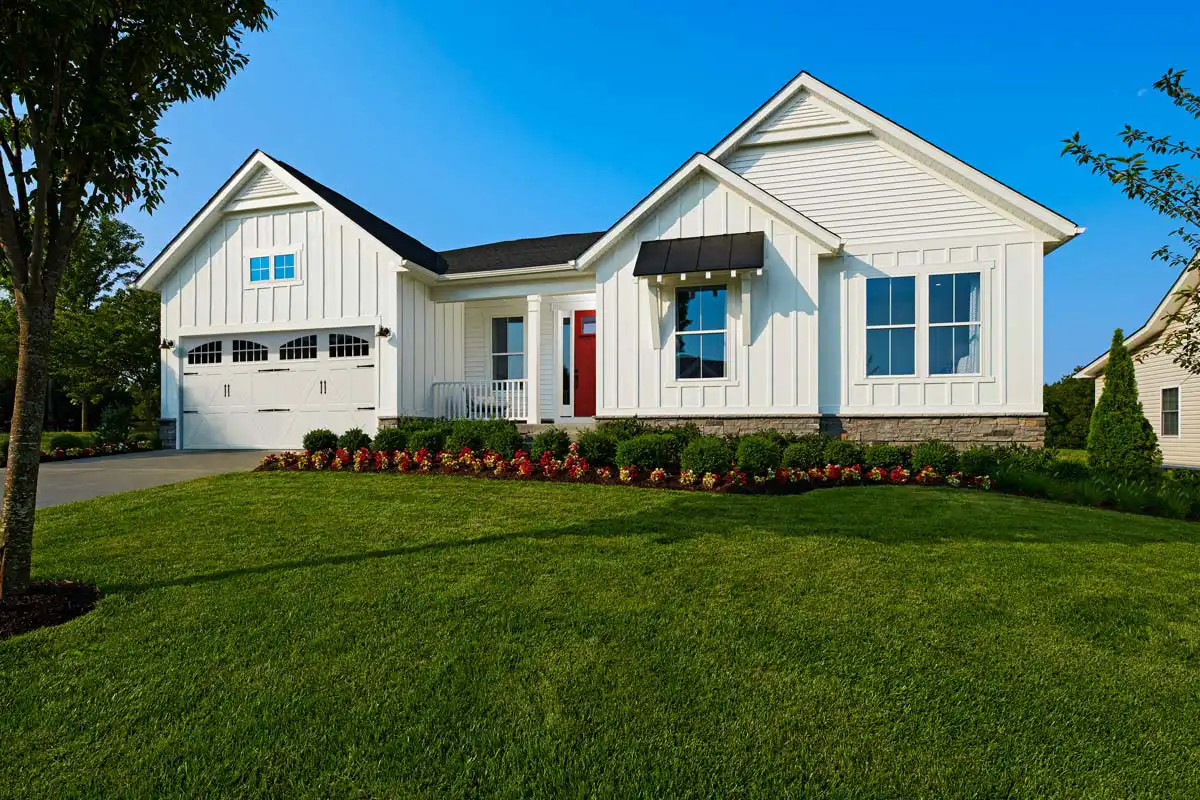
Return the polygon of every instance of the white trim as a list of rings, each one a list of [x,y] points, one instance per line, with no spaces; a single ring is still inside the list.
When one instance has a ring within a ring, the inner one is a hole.
[[[250,334],[257,333],[270,333],[311,330],[316,331],[336,329],[349,329],[359,327],[370,327],[376,330],[382,324],[380,316],[317,320],[298,320],[283,322],[272,322],[211,326],[184,327],[175,329],[173,336],[177,339],[205,336],[223,336],[242,333]]]
[[[1179,384],[1168,386],[1164,386],[1160,387],[1159,407],[1159,436],[1171,439],[1179,439],[1182,435],[1182,386]],[[1166,412],[1163,395],[1164,392],[1172,389],[1176,391],[1176,410],[1173,412],[1176,416],[1176,434],[1165,434],[1165,421],[1164,417]]]
[[[629,230],[694,175],[704,172],[791,225],[809,238],[824,255],[838,254],[842,246],[841,238],[713,159],[699,152],[686,162],[616,223],[598,240],[576,259],[576,269],[584,270],[612,247]]]
[[[915,134],[845,95],[806,72],[801,72],[707,154],[713,159],[720,161],[745,142],[758,127],[801,91],[806,90],[821,101],[866,127],[881,140],[954,177],[985,199],[997,202],[1011,213],[1015,213],[1055,237],[1055,241],[1064,242],[1083,232],[1084,228],[958,159]]]
[[[504,278],[516,276],[536,275],[550,273],[564,273],[569,274],[575,272],[575,261],[565,262],[567,263],[505,269],[487,270],[439,275],[437,279],[440,282],[453,282]]]

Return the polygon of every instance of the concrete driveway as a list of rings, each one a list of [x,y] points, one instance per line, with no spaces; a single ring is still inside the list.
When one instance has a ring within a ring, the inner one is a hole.
[[[251,470],[266,453],[255,451],[178,451],[170,450],[41,464],[37,504],[40,508],[129,491],[174,483],[212,475]],[[4,470],[0,470],[0,497],[3,491]]]

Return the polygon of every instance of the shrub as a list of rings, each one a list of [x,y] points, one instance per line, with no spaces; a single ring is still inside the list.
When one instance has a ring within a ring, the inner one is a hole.
[[[783,452],[782,459],[783,466],[790,468],[808,469],[826,466],[825,451],[827,442],[826,438],[816,434],[810,434],[801,437],[786,447]]]
[[[619,442],[616,451],[616,459],[618,467],[634,467],[646,471],[658,468],[668,469],[672,466],[670,462],[675,451],[675,441],[671,436],[656,434],[644,434]]]
[[[917,445],[912,451],[912,465],[916,470],[929,465],[942,475],[959,470],[960,458],[958,450],[950,444],[937,440],[928,440]]]
[[[992,451],[995,455],[999,465],[1015,467],[1027,471],[1048,472],[1058,460],[1056,450],[1049,448],[1033,448],[1023,445],[1012,445],[1012,446],[996,448]]]
[[[1193,515],[1193,510],[1196,506],[1196,497],[1194,492],[1182,486],[1161,486],[1154,498],[1153,508],[1154,512],[1160,515],[1180,519],[1187,519]]]
[[[110,405],[103,410],[100,418],[100,422],[94,434],[96,442],[113,444],[126,441],[132,426],[132,411],[130,407],[122,405]]]
[[[342,448],[352,453],[360,449],[369,447],[371,443],[371,437],[359,428],[351,428],[344,433],[338,440],[338,447]]]
[[[780,446],[774,438],[755,434],[744,437],[739,444],[736,454],[736,463],[738,468],[749,475],[763,475],[780,467],[782,454]]]
[[[128,441],[136,444],[144,442],[149,442],[153,441],[153,437],[151,434],[144,432],[135,432],[130,435]]]
[[[649,429],[645,422],[637,418],[630,417],[603,421],[597,424],[596,431],[618,443],[647,433]]]
[[[1105,487],[1096,480],[1090,478],[1083,480],[1075,481],[1070,484],[1074,502],[1094,507],[1100,507],[1108,503],[1108,493]]]
[[[399,451],[404,451],[407,447],[407,437],[404,432],[396,428],[386,428],[379,430],[372,444],[372,449],[377,452],[384,452],[389,454]]]
[[[328,450],[332,450],[337,447],[338,437],[331,431],[327,429],[314,429],[303,436],[303,446],[306,451],[314,452]]]
[[[535,460],[541,457],[544,452],[549,451],[555,458],[560,459],[567,455],[571,442],[569,433],[562,429],[552,426],[541,431],[533,437],[530,454]]]
[[[90,437],[81,436],[68,433],[59,433],[50,437],[48,445],[50,450],[77,448],[83,448],[91,445]]]
[[[862,463],[864,454],[860,444],[852,440],[840,439],[827,439],[824,455],[827,464],[832,464],[848,466]]]
[[[458,420],[451,424],[449,433],[444,443],[444,448],[448,451],[457,453],[465,447],[475,451],[481,449],[487,434],[489,421],[481,420]]]
[[[672,437],[675,441],[680,454],[689,444],[702,436],[703,434],[699,427],[694,423],[688,423],[679,424],[665,427],[654,431]]]
[[[908,449],[900,446],[883,443],[879,443],[866,446],[863,455],[863,466],[868,468],[875,467],[882,469],[889,469],[896,466],[909,467],[910,461],[910,453]]]
[[[1163,472],[1163,478],[1164,482],[1170,485],[1192,487],[1200,487],[1200,470],[1186,469],[1173,469]]]
[[[506,459],[511,459],[517,450],[522,449],[525,440],[518,432],[515,424],[506,423],[504,424],[494,424],[488,428],[483,443],[483,449],[494,452]]]
[[[617,443],[609,437],[596,431],[583,431],[578,437],[577,442],[579,455],[593,467],[612,467],[615,461]]]
[[[960,468],[963,473],[973,476],[980,475],[991,475],[995,473],[1000,463],[1000,459],[995,448],[983,446],[977,446],[967,450],[960,454]]]
[[[1134,513],[1140,513],[1154,506],[1157,499],[1154,487],[1144,481],[1134,480],[1118,480],[1109,487],[1109,494],[1113,504],[1118,510]]]
[[[415,453],[423,448],[433,455],[442,450],[445,443],[447,431],[445,426],[433,426],[413,431],[408,437],[408,450]]]
[[[1050,466],[1048,471],[1051,475],[1060,480],[1069,481],[1077,481],[1089,479],[1093,474],[1086,464],[1072,461],[1059,460],[1055,462]]]
[[[702,436],[690,442],[681,453],[681,469],[689,470],[700,476],[710,473],[722,475],[728,471],[734,455],[720,437],[712,436]]]
[[[1133,361],[1126,347],[1121,329],[1117,329],[1114,334],[1107,364],[1105,368],[1103,390],[1092,416],[1087,441],[1089,463],[1094,469],[1110,474],[1125,476],[1135,479],[1148,477],[1156,473],[1162,460],[1156,436],[1138,398]]]

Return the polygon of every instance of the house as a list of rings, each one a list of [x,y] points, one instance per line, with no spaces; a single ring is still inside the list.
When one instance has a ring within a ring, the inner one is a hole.
[[[1144,324],[1124,341],[1133,358],[1136,383],[1143,410],[1157,436],[1165,467],[1200,468],[1200,377],[1175,363],[1173,354],[1161,351],[1157,346],[1175,324],[1173,317],[1180,309],[1183,302],[1180,292],[1194,290],[1200,282],[1200,272],[1194,268],[1183,271]],[[1094,379],[1097,401],[1102,393],[1108,356],[1107,351],[1077,372],[1074,377]]]
[[[797,432],[820,431],[870,441],[1042,442],[1042,258],[1083,229],[804,72],[792,80],[709,151],[693,155],[614,224],[602,231],[508,241],[446,251],[435,250],[284,161],[255,151],[145,270],[138,286],[162,294],[162,411],[164,438],[183,448],[296,448],[307,429],[387,426],[401,416],[502,417],[532,424],[580,422],[634,416],[665,423],[689,419],[712,431],[773,427]]]

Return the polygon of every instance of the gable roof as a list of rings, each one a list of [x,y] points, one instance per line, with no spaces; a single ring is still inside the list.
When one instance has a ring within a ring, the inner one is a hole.
[[[574,260],[603,235],[603,231],[586,233],[576,233],[511,240],[443,251],[439,254],[446,264],[445,274],[458,274],[565,264]]]
[[[801,72],[709,151],[710,158],[720,161],[741,145],[751,143],[756,130],[802,92],[808,93],[846,117],[856,129],[870,132],[882,141],[929,168],[962,185],[978,196],[1048,235],[1057,247],[1085,230],[1069,219],[966,163],[895,122],[845,95],[806,72]]]
[[[589,266],[616,243],[629,230],[694,175],[705,172],[792,225],[812,239],[827,255],[839,252],[843,242],[838,236],[764,190],[703,153],[696,153],[621,218],[577,259],[577,269],[581,270]]]

